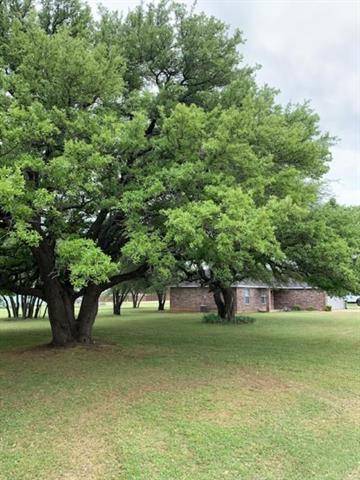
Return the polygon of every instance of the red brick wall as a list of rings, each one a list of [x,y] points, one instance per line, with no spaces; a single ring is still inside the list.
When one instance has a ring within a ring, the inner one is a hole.
[[[236,303],[238,312],[246,312],[265,311],[274,309],[281,310],[285,308],[291,309],[294,305],[298,305],[301,309],[314,308],[318,310],[324,310],[326,303],[326,294],[321,291],[313,289],[285,289],[273,291],[266,289],[267,297],[267,301],[266,305],[261,303],[261,288],[250,288],[250,304],[244,304],[244,288],[238,287],[236,290]],[[170,290],[170,310],[176,312],[200,312],[200,305],[206,305],[209,310],[216,311],[216,305],[213,298],[213,294],[207,288],[193,287],[172,287]]]
[[[250,297],[249,304],[245,304],[245,289],[241,287],[237,287],[237,312],[250,312],[263,311],[267,311],[268,307],[269,299],[269,290],[265,288],[266,292],[266,304],[261,304],[261,293],[263,289],[257,288],[250,288]]]
[[[213,298],[213,294],[209,292],[208,288],[192,287],[171,287],[170,292],[170,310],[176,312],[174,311],[191,312],[200,312],[200,305],[207,305],[210,310],[216,310],[216,305]]]
[[[192,287],[172,287],[170,291],[170,310],[176,312],[200,312],[200,305],[206,305],[211,310],[217,311],[216,306],[213,298],[213,294],[208,291],[208,288]],[[250,288],[250,304],[244,304],[244,292],[243,288],[236,288],[236,297],[235,299],[238,313],[239,312],[267,311],[269,302],[270,300],[270,308],[272,308],[272,303],[271,298],[269,299],[269,290],[266,290],[267,296],[267,304],[263,305],[261,302],[261,289],[255,288]]]
[[[143,297],[143,301],[157,301],[158,299],[157,295],[155,294],[145,294],[144,299]]]
[[[317,310],[324,310],[326,303],[326,296],[325,292],[313,289],[285,289],[281,290],[274,291],[274,309],[279,310],[286,308],[291,308],[295,305],[299,306],[301,309],[314,308]]]

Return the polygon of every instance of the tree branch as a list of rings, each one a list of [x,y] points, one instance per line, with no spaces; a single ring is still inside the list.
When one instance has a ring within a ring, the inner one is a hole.
[[[154,118],[153,118],[150,123],[148,127],[145,132],[145,136],[151,136],[152,133],[156,125],[156,121],[158,121]]]
[[[93,223],[88,230],[87,234],[86,236],[94,240],[98,237],[99,233],[108,213],[108,210],[104,209],[102,209]]]
[[[18,295],[29,295],[37,297],[43,299],[41,300],[46,300],[42,290],[38,288],[32,287],[21,286],[19,285],[8,283],[2,284],[4,283],[0,283],[0,288],[1,288],[11,293]]]
[[[139,267],[133,271],[113,276],[109,281],[102,284],[101,286],[102,290],[105,290],[114,286],[120,283],[127,281],[144,276],[148,270],[149,266],[146,264],[144,264]]]

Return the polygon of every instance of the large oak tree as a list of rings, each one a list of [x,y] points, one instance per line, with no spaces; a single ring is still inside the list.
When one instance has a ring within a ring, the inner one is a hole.
[[[66,344],[74,341],[91,342],[91,332],[100,293],[118,283],[138,277],[158,263],[171,262],[170,255],[164,254],[165,244],[156,226],[166,219],[165,214],[154,214],[152,199],[163,198],[162,206],[171,207],[177,200],[168,186],[166,193],[158,180],[160,158],[158,152],[164,121],[180,101],[187,104],[207,96],[235,78],[239,58],[236,49],[240,35],[230,36],[221,22],[203,15],[195,15],[181,7],[162,2],[158,6],[140,7],[123,19],[105,12],[98,23],[91,19],[88,9],[78,1],[44,1],[38,12],[30,2],[12,1],[3,4],[1,37],[0,158],[1,179],[0,188],[2,243],[2,287],[15,292],[35,295],[47,301],[54,344]],[[28,271],[38,276],[34,287],[33,280],[18,282],[22,262],[17,262],[17,270],[10,264],[14,255],[20,257],[25,250],[30,255],[32,264]],[[81,295],[82,301],[78,319],[74,313],[74,300]]]
[[[283,108],[276,104],[274,91],[256,86],[253,70],[243,64],[238,49],[242,39],[240,33],[230,35],[227,27],[219,20],[186,10],[182,5],[162,1],[155,5],[137,7],[124,18],[104,10],[99,21],[92,19],[89,10],[77,0],[44,0],[39,11],[29,2],[4,2],[0,35],[1,68],[0,87],[0,169],[1,287],[19,294],[35,295],[47,301],[54,345],[64,345],[75,342],[92,342],[92,329],[101,292],[122,282],[139,278],[152,271],[174,271],[177,264],[210,267],[216,288],[224,291],[236,277],[245,275],[265,276],[271,268],[307,264],[291,252],[291,246],[298,236],[298,221],[306,222],[318,201],[320,179],[328,168],[330,137],[319,132],[318,117],[305,105]],[[350,249],[347,242],[339,258],[345,263]],[[82,296],[79,314],[75,316],[74,301]]]

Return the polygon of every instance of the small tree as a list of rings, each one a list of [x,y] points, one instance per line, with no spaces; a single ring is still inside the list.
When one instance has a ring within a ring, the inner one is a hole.
[[[175,284],[179,282],[181,278],[185,278],[183,270],[181,270],[176,262],[172,262],[167,264],[165,268],[154,269],[151,274],[147,277],[149,285],[148,290],[151,293],[155,293],[157,297],[158,301],[158,311],[164,311],[167,298],[167,292],[171,284]]]
[[[141,279],[134,281],[128,283],[128,284],[130,288],[130,293],[132,300],[132,304],[134,309],[139,308],[142,301],[148,289],[148,283],[147,279],[143,278],[145,279]]]
[[[112,293],[113,303],[113,314],[116,315],[121,315],[121,309],[122,305],[126,299],[127,299],[130,292],[130,287],[128,284],[124,283],[114,287],[111,289]]]
[[[156,292],[158,299],[158,310],[160,311],[164,311],[165,309],[165,305],[167,297],[167,291],[166,287],[162,289],[157,289]]]

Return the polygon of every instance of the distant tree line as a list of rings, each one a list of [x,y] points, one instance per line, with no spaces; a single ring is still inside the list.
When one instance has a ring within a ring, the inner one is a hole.
[[[46,304],[41,298],[29,295],[18,295],[8,294],[4,294],[0,294],[0,298],[2,301],[3,306],[7,312],[8,318],[12,318],[35,319],[42,317],[43,318],[46,316],[47,310]]]

